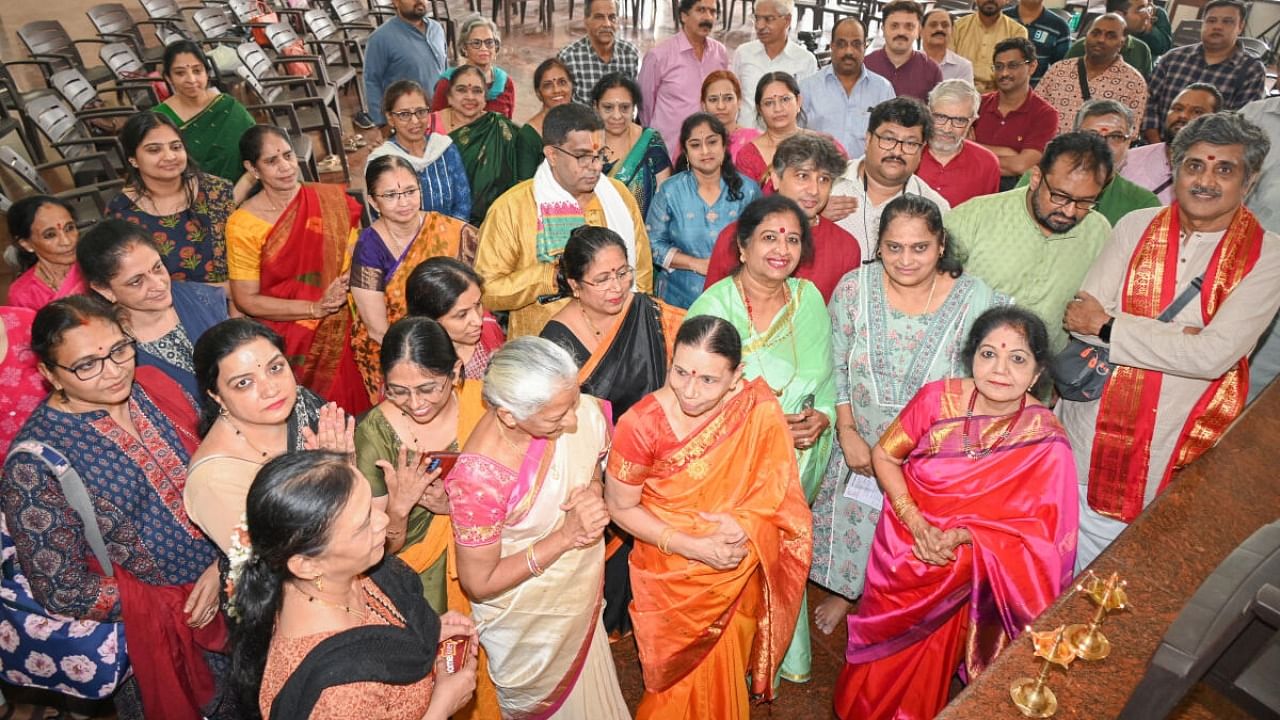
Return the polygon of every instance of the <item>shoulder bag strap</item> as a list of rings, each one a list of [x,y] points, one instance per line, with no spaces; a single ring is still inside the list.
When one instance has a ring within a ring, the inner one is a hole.
[[[1190,302],[1195,298],[1199,296],[1203,283],[1204,275],[1202,274],[1194,279],[1191,283],[1160,315],[1157,319],[1162,322],[1169,322]]]
[[[1089,90],[1085,60],[1082,56],[1077,62],[1077,73],[1081,94],[1083,101],[1088,102],[1091,98],[1091,94]]]
[[[67,502],[80,518],[84,527],[84,533],[91,550],[101,566],[105,575],[113,577],[113,569],[103,536],[99,527],[91,498],[78,472],[64,456],[49,446],[34,440],[27,440],[16,444],[11,448],[11,452],[25,452],[41,460],[57,478]]]

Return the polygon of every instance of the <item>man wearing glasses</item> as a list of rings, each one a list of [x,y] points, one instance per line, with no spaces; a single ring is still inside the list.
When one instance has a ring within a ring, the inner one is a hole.
[[[550,109],[543,122],[544,159],[532,179],[517,184],[493,202],[481,227],[474,267],[485,281],[482,302],[489,311],[509,311],[508,339],[537,333],[569,300],[560,295],[556,279],[556,265],[572,230],[583,225],[607,227],[621,236],[627,248],[628,263],[635,268],[633,288],[648,294],[653,290],[653,266],[649,240],[639,208],[626,186],[601,172],[607,159],[603,123],[592,109],[574,102]]]
[[[1038,163],[1047,143],[1055,135],[1059,119],[1057,110],[1031,89],[1030,80],[1037,63],[1035,46],[1025,38],[1015,38],[997,43],[990,67],[995,77],[997,90],[983,95],[973,132],[974,140],[995,154],[1000,164],[1002,178],[1001,189],[1006,190],[1015,186],[1019,177]]]
[[[1100,213],[1093,212],[1103,188],[1113,172],[1111,153],[1103,139],[1093,133],[1073,132],[1059,136],[1049,143],[1038,165],[1032,169],[1029,187],[973,198],[943,217],[965,271],[983,279],[994,289],[1009,296],[1013,302],[1036,313],[1048,326],[1051,349],[1056,353],[1067,345],[1067,335],[1061,324],[1062,313],[1110,235],[1110,225]]]
[[[1120,175],[1120,170],[1124,165],[1130,144],[1137,135],[1136,116],[1124,104],[1108,99],[1094,99],[1085,104],[1075,116],[1074,130],[1092,133],[1102,138],[1111,151],[1114,173],[1099,194],[1096,210],[1114,226],[1126,215],[1134,210],[1161,206],[1161,202],[1154,193],[1133,183]],[[1030,183],[1030,172],[1019,183],[1019,187]]]
[[[384,128],[384,137],[391,132],[380,104],[387,87],[397,80],[411,79],[430,91],[448,64],[445,48],[445,33],[440,24],[427,16],[426,0],[394,0],[397,15],[384,23],[369,36],[365,52],[364,69],[365,97],[369,99],[369,115],[373,123]]]
[[[929,95],[929,106],[934,128],[933,135],[923,152],[917,175],[946,199],[953,208],[974,197],[998,192],[1001,178],[999,161],[991,151],[966,138],[967,134],[977,115],[981,98],[972,84],[964,80],[946,80],[938,85]]]
[[[1217,441],[1245,406],[1249,369],[1244,360],[1280,307],[1280,235],[1266,231],[1243,203],[1262,170],[1271,143],[1266,132],[1239,114],[1223,112],[1198,117],[1173,139],[1176,205],[1137,211],[1120,220],[1059,322],[1084,342],[1108,346],[1113,369],[1099,400],[1088,402],[1061,401],[1057,411],[1073,450],[1081,489],[1076,571],[1088,564],[1166,488],[1172,472],[1190,463]],[[1187,292],[1186,301],[1167,323],[1158,317]]]
[[[759,0],[755,3],[754,16],[755,39],[738,46],[730,62],[730,70],[738,77],[741,87],[739,123],[745,127],[756,127],[757,119],[754,98],[758,81],[764,74],[777,71],[786,72],[799,81],[818,71],[817,60],[813,53],[789,38],[792,22],[793,0]]]
[[[851,163],[837,181],[832,191],[832,197],[852,197],[857,203],[853,212],[843,216],[831,210],[825,215],[859,240],[862,258],[874,258],[877,246],[880,217],[885,206],[894,198],[907,193],[923,196],[937,204],[944,214],[950,209],[950,203],[914,173],[920,165],[923,150],[932,137],[934,129],[929,111],[920,101],[907,97],[899,97],[879,104],[872,109],[865,141],[865,157]]]

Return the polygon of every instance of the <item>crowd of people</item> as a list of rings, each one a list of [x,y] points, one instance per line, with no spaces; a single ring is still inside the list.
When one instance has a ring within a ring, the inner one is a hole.
[[[679,0],[679,31],[644,54],[620,36],[617,0],[586,0],[583,37],[536,67],[532,90],[541,106],[523,126],[513,122],[517,86],[500,66],[499,28],[479,15],[459,24],[455,65],[424,0],[395,0],[396,14],[369,36],[362,81],[385,140],[368,155],[363,190],[302,181],[292,139],[220,91],[200,45],[178,41],[162,57],[172,97],[122,125],[127,181],[103,218],[82,232],[67,201],[41,194],[16,201],[7,215],[17,276],[0,311],[3,595],[28,598],[26,623],[0,623],[4,680],[114,702],[118,717],[213,718],[738,718],[812,676],[811,632],[849,631],[833,708],[839,718],[931,718],[947,703],[955,675],[971,681],[1196,458],[1213,445],[1280,368],[1280,169],[1280,95],[1264,99],[1265,69],[1239,43],[1247,8],[1240,0],[1206,2],[1201,42],[1173,48],[1167,15],[1148,0],[1109,0],[1074,31],[1039,0],[982,0],[963,18],[907,0],[885,3],[874,43],[857,17],[831,28],[829,65],[792,39],[792,0],[755,0],[755,39],[731,51],[714,38],[715,0]],[[646,692],[634,712],[624,701],[610,644],[634,638]],[[1110,374],[1072,372],[1088,357],[1103,357]]]

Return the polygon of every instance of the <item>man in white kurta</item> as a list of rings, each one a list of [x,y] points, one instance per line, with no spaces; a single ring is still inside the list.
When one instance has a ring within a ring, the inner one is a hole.
[[[1194,408],[1213,382],[1232,370],[1250,351],[1280,306],[1280,235],[1264,231],[1256,263],[1222,301],[1206,325],[1199,296],[1185,306],[1169,323],[1121,311],[1131,262],[1163,208],[1136,210],[1117,222],[1111,238],[1093,264],[1075,300],[1067,305],[1064,327],[1085,342],[1109,345],[1111,363],[1162,374],[1146,476],[1124,478],[1124,483],[1142,483],[1141,505],[1144,509],[1166,485],[1168,469],[1181,445],[1181,436]],[[1180,239],[1170,230],[1169,243],[1177,242],[1174,298],[1208,269],[1216,249],[1233,222],[1254,222],[1242,204],[1249,188],[1257,178],[1270,141],[1261,129],[1239,116],[1224,113],[1204,116],[1187,125],[1173,143],[1176,205],[1170,208]],[[1101,402],[1061,401],[1057,411],[1071,441],[1082,486],[1077,571],[1083,569],[1128,526],[1114,507],[1099,510],[1089,496],[1089,483],[1098,483],[1098,477],[1090,477]],[[1214,277],[1206,276],[1202,292],[1211,293]],[[1243,257],[1224,258],[1220,262],[1244,262]]]

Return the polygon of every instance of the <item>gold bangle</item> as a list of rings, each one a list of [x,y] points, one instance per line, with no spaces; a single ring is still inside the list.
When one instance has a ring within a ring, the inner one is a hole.
[[[540,576],[545,572],[538,563],[534,554],[534,545],[532,544],[526,549],[526,561],[528,568],[533,576],[536,577]]]
[[[660,536],[658,544],[658,548],[663,554],[670,555],[669,543],[672,536],[677,532],[675,528],[667,525]]]
[[[896,516],[901,520],[905,522],[904,514],[907,510],[916,506],[908,491],[893,499],[890,504]]]

